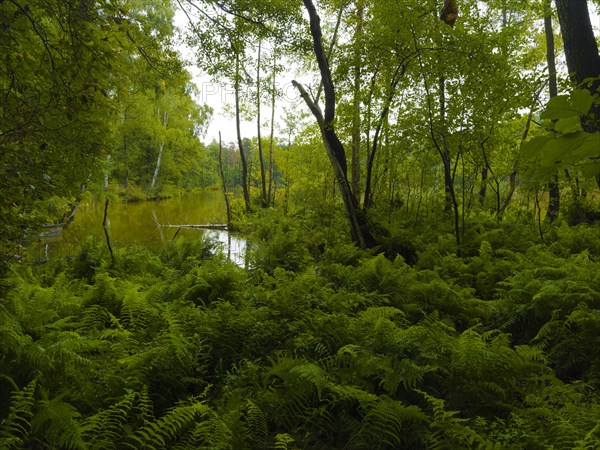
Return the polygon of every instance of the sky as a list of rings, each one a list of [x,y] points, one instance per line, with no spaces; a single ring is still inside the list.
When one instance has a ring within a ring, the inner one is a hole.
[[[182,56],[190,61],[188,69],[199,90],[199,97],[197,101],[201,104],[208,104],[213,110],[213,115],[207,131],[202,139],[206,144],[217,140],[220,131],[224,145],[237,141],[236,126],[233,112],[234,96],[233,86],[226,81],[213,80],[198,69],[193,62],[193,50],[181,43],[178,49]],[[277,84],[282,97],[277,101],[276,117],[282,117],[285,108],[306,108],[297,91],[291,84],[293,78],[305,83],[309,80],[306,75],[298,75],[297,69],[278,75]],[[253,137],[257,135],[256,120],[250,122],[242,120],[241,127],[242,137]],[[592,23],[597,37],[600,36],[600,17],[594,6],[588,2]],[[263,104],[261,113],[263,122],[267,125],[262,128],[262,135],[267,136],[270,131],[269,126],[266,122],[270,119],[270,106]],[[181,30],[185,29],[188,20],[184,13],[178,9],[175,16],[175,23]],[[558,32],[558,24],[555,24],[555,31]]]
[[[223,143],[237,142],[237,137],[234,113],[234,92],[233,85],[226,80],[214,80],[205,74],[193,63],[194,51],[185,45],[180,43],[178,50],[182,56],[190,62],[188,69],[199,91],[199,97],[197,101],[201,104],[206,104],[213,109],[213,117],[203,140],[206,144],[217,140],[220,131]],[[292,80],[296,79],[306,83],[307,77],[298,73],[294,69],[277,76],[276,83],[280,96],[276,103],[276,122],[278,117],[282,117],[285,108],[294,107],[305,107],[296,89],[292,84]],[[261,130],[263,136],[268,136],[270,132],[270,120],[271,114],[270,105],[261,105],[261,120],[264,125]],[[252,122],[242,120],[241,127],[241,136],[250,138],[257,135],[257,126],[255,118]],[[175,16],[175,25],[182,30],[186,27],[188,20],[184,13],[178,9]]]

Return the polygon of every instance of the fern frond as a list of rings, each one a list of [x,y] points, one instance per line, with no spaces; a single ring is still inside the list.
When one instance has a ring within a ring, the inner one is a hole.
[[[130,414],[140,396],[136,391],[126,395],[123,399],[111,406],[100,411],[83,422],[81,429],[82,438],[89,443],[91,449],[111,449],[116,448],[116,443],[120,441],[124,433]]]
[[[114,326],[115,327],[119,325],[118,320],[108,309],[100,305],[92,305],[85,309],[79,321],[78,332],[86,333],[97,330],[102,330],[108,327]]]
[[[250,440],[255,446],[266,441],[267,433],[267,421],[263,411],[256,403],[248,399],[246,402],[244,409],[244,416],[247,426],[247,433]]]
[[[37,384],[37,379],[34,379],[21,390],[18,390],[12,393],[10,406],[8,410],[8,415],[2,422],[0,428],[0,441],[4,443],[8,449],[16,449],[21,448],[28,437],[31,430],[31,425],[34,414],[35,402],[35,395]]]
[[[398,448],[401,446],[403,437],[406,432],[407,423],[411,423],[411,429],[415,424],[426,421],[426,415],[416,406],[407,406],[399,402],[386,397],[381,397],[372,407],[368,409],[358,430],[352,435],[351,440],[360,448],[376,448],[380,449],[389,448]]]
[[[372,405],[376,403],[378,399],[377,395],[376,395],[354,386],[341,385],[335,384],[329,388],[335,399],[331,403],[348,403],[353,404],[358,403],[363,410],[369,409]]]
[[[474,448],[478,446],[485,448],[491,444],[475,431],[466,425],[467,419],[462,419],[455,417],[459,411],[445,411],[445,402],[426,393],[418,390],[416,391],[424,396],[433,409],[433,419],[429,426],[431,432],[428,439],[428,448],[435,449],[444,449],[453,450],[459,448]]]
[[[50,448],[57,448],[69,450],[76,450],[88,448],[81,434],[80,414],[74,406],[63,401],[60,396],[52,399],[45,398],[39,402],[39,411],[32,424],[32,430],[43,437],[48,443]],[[43,392],[43,397],[47,397],[47,393]]]
[[[137,449],[141,448],[148,449],[164,449],[169,448],[170,444],[187,432],[194,423],[204,417],[212,415],[212,410],[202,402],[196,402],[189,405],[182,405],[174,407],[159,419],[151,422],[139,429],[129,437],[128,442],[124,443],[128,448]]]
[[[368,321],[375,321],[381,318],[391,319],[398,316],[404,318],[406,314],[402,310],[394,307],[384,306],[372,306],[361,312],[358,315],[360,319]]]
[[[278,434],[275,436],[275,440],[274,444],[272,448],[276,450],[287,450],[290,448],[289,445],[294,443],[295,439],[287,433],[282,433],[284,434]]]

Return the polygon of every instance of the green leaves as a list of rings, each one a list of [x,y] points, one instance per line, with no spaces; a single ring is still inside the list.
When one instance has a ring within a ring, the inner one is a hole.
[[[545,180],[560,169],[571,168],[578,169],[585,177],[590,177],[600,173],[600,133],[587,133],[581,130],[580,117],[585,116],[594,102],[594,98],[587,89],[575,89],[570,96],[563,95],[551,98],[540,118],[554,121],[554,135],[545,135],[536,137],[522,144],[521,149],[523,158],[535,165],[534,176],[537,180]]]
[[[594,100],[594,98],[587,89],[575,89],[570,96],[565,95],[561,95],[551,98],[548,103],[545,110],[539,117],[543,119],[555,120],[578,116],[583,116],[587,114]]]
[[[523,158],[536,163],[535,177],[540,180],[545,179],[560,169],[569,168],[578,168],[584,176],[590,177],[600,172],[600,133],[590,134],[582,131],[556,136],[538,136],[523,144],[521,148]]]

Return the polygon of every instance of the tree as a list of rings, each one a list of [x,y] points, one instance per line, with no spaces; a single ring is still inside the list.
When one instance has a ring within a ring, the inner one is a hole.
[[[362,248],[374,245],[374,241],[368,229],[365,217],[360,212],[357,200],[353,194],[347,175],[347,166],[345,148],[335,132],[335,117],[336,99],[335,90],[328,61],[323,46],[320,19],[311,0],[304,0],[304,5],[309,15],[310,25],[310,30],[313,40],[313,49],[318,65],[325,98],[325,108],[324,115],[317,103],[310,97],[308,93],[300,83],[293,81],[301,96],[313,114],[319,126],[326,152],[332,165],[350,225],[350,233],[353,241]]]
[[[555,61],[555,57],[554,34],[552,26],[551,4],[551,0],[544,0],[544,23],[547,51],[548,78],[549,94],[550,98],[555,98],[558,94],[556,68]],[[547,216],[552,224],[557,219],[560,209],[560,190],[559,186],[558,173],[555,173],[549,183],[549,202]]]
[[[115,1],[102,6],[85,0],[65,2],[56,0],[44,1],[33,0],[24,4],[17,1],[0,2],[0,48],[3,56],[0,62],[0,94],[3,100],[2,117],[0,128],[0,187],[2,194],[0,213],[4,219],[0,233],[3,239],[17,239],[43,218],[33,219],[31,211],[35,203],[56,194],[69,199],[76,198],[81,188],[96,172],[107,148],[112,144],[115,94],[119,84],[128,78],[124,62],[129,57],[150,62],[157,68],[171,56],[160,61],[155,58],[158,47],[154,38],[142,32],[147,23],[145,18],[128,9],[123,2]]]
[[[574,82],[578,85],[583,85],[589,80],[586,87],[592,95],[598,94],[600,86],[600,56],[597,43],[593,33],[588,7],[587,0],[556,0],[556,4],[564,46],[564,50],[568,68]],[[591,133],[600,132],[600,103],[591,106],[589,115],[582,117],[582,124],[584,131]],[[598,187],[600,188],[600,172],[595,176]]]
[[[587,0],[556,0],[556,5],[564,47],[564,51],[568,68],[574,82],[578,85],[583,85],[588,78],[591,82],[585,86],[593,96],[600,86],[600,57],[596,40],[594,36],[587,4]],[[590,132],[596,132],[600,130],[600,104],[591,108],[592,117],[588,117],[583,124],[584,130]]]

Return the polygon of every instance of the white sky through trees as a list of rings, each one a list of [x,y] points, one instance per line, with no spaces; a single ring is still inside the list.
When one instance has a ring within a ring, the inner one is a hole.
[[[213,110],[213,114],[203,141],[207,143],[217,140],[220,131],[224,145],[237,140],[233,109],[234,97],[233,85],[226,80],[216,81],[201,71],[194,62],[194,53],[195,49],[191,49],[184,44],[180,44],[178,49],[184,59],[189,61],[188,69],[199,91],[199,97],[197,101],[201,104],[208,104]],[[291,79],[298,79],[304,82],[309,82],[311,74],[303,75],[291,70],[278,75],[277,81],[280,97],[277,101],[276,113],[275,117],[277,134],[277,123],[283,116],[285,108],[306,108],[296,90],[291,83]],[[250,138],[256,136],[257,132],[255,118],[250,121],[242,120],[241,126],[242,138]],[[600,35],[600,16],[595,5],[588,1],[592,23],[597,39]],[[184,34],[188,21],[186,15],[177,7],[175,18],[175,24]],[[264,104],[262,108],[262,116],[264,127],[263,135],[268,134],[269,126],[266,119],[270,120],[270,105]],[[565,64],[564,55],[560,54],[557,59],[557,64]],[[553,25],[556,34],[561,34],[557,19]],[[265,66],[263,70],[263,75],[268,76],[268,69],[265,57]],[[267,87],[263,85],[263,90]]]

